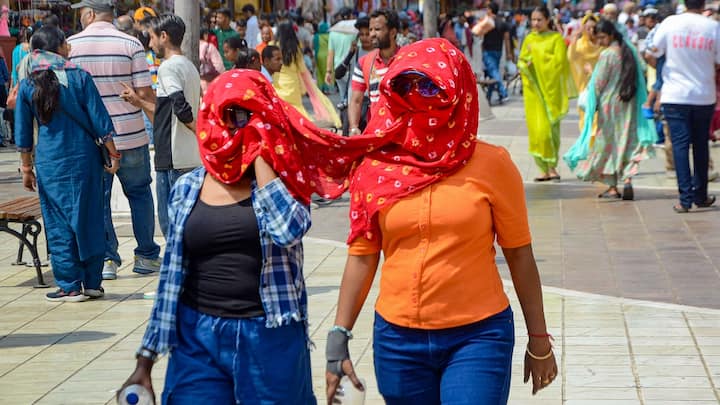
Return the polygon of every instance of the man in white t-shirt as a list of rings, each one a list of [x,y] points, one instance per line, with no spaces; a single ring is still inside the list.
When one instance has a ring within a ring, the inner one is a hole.
[[[708,145],[709,129],[716,101],[715,79],[716,64],[720,64],[720,27],[717,22],[701,15],[704,7],[704,0],[686,0],[687,13],[669,17],[663,21],[654,36],[653,41],[656,56],[666,55],[666,61],[662,71],[663,84],[661,98],[663,112],[669,126],[678,184],[680,203],[674,206],[674,210],[679,213],[687,212],[693,203],[699,207],[707,207],[715,203],[715,196],[707,196],[709,150]],[[689,149],[691,144],[693,148],[693,174],[691,174],[689,160]]]
[[[156,103],[151,106],[142,106],[151,109],[154,113],[154,119],[156,188],[158,207],[158,221],[163,234],[167,239],[168,225],[168,199],[173,185],[181,175],[201,165],[195,133],[195,121],[200,101],[200,76],[196,67],[182,52],[180,47],[185,33],[185,24],[181,18],[167,13],[155,19],[150,24],[150,46],[163,61],[158,70],[158,83]]]

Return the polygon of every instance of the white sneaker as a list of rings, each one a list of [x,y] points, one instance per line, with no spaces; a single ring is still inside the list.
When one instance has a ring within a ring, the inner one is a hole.
[[[117,279],[118,264],[111,260],[105,260],[102,272],[102,276],[103,280],[113,280]]]
[[[155,273],[160,271],[161,264],[160,260],[156,259],[149,259],[135,256],[135,261],[134,265],[133,272],[140,274],[150,274]]]

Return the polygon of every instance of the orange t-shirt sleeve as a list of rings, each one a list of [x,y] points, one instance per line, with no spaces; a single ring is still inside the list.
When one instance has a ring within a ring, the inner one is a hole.
[[[529,227],[523,182],[520,173],[510,157],[509,153],[503,148],[499,148],[499,156],[492,181],[492,197],[491,201],[492,209],[493,225],[496,233],[497,243],[503,248],[517,248],[531,243],[531,236]]]
[[[350,245],[348,251],[348,255],[360,256],[374,254],[379,252],[382,250],[381,241],[378,237],[373,242],[363,237],[357,237]]]

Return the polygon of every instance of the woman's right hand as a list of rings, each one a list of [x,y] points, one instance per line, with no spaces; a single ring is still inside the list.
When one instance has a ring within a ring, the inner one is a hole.
[[[151,379],[151,373],[153,362],[150,360],[139,356],[137,363],[136,369],[117,392],[116,399],[118,399],[121,392],[128,386],[137,384],[142,386],[147,389],[155,403],[155,396]]]
[[[326,369],[326,396],[328,405],[335,403],[335,396],[342,393],[338,391],[338,386],[343,375],[347,375],[355,387],[359,390],[364,391],[364,387],[355,374],[353,365],[350,359],[348,343],[351,335],[334,328],[328,334],[326,346],[326,358],[327,362]]]
[[[330,371],[326,371],[326,390],[327,404],[330,405],[336,403],[335,397],[338,393],[339,384],[343,375],[347,375],[350,380],[358,390],[364,391],[364,387],[356,375],[351,359],[346,359],[341,362],[342,374],[340,375]],[[341,392],[339,396],[343,396]]]

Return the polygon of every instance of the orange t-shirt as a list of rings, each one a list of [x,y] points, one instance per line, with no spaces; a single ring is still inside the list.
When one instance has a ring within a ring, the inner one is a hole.
[[[531,242],[522,179],[508,152],[503,148],[479,141],[473,155],[467,165],[454,174],[394,203],[380,211],[378,219],[382,235],[382,241],[369,241],[363,238],[356,239],[349,247],[349,255],[367,255],[383,251],[385,259],[381,272],[380,291],[375,310],[389,322],[399,326],[423,329],[441,329],[465,325],[479,321],[502,311],[509,305],[495,261],[496,252],[494,242],[505,248],[523,247]]]

